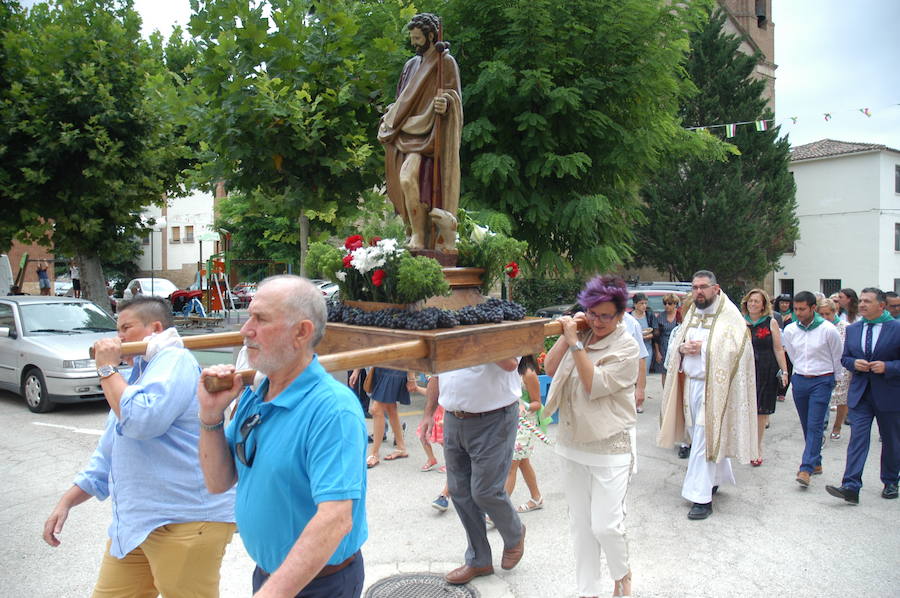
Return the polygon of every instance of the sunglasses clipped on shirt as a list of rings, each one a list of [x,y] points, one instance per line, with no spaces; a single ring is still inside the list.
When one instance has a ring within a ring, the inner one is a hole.
[[[255,442],[252,450],[248,451],[246,448],[248,438],[253,429],[263,421],[259,413],[256,413],[246,418],[240,427],[239,431],[241,436],[241,440],[235,444],[235,450],[238,460],[247,467],[251,467],[253,463],[255,455]]]

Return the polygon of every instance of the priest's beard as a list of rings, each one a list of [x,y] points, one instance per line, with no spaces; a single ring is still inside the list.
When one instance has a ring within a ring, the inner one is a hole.
[[[715,295],[708,299],[704,295],[700,295],[694,299],[694,305],[700,309],[704,309],[710,306],[716,300],[716,295]]]

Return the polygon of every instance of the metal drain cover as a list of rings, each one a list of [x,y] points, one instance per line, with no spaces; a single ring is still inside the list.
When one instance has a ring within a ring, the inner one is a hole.
[[[475,589],[465,585],[456,585],[448,584],[441,575],[426,573],[412,573],[392,576],[381,580],[372,585],[365,594],[365,598],[479,598],[480,594]]]

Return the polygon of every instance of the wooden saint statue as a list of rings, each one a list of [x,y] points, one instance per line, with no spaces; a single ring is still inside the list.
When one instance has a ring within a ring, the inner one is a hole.
[[[384,145],[388,197],[407,226],[409,250],[433,250],[447,254],[455,254],[460,178],[459,150],[463,118],[460,78],[457,64],[443,40],[440,19],[429,12],[415,15],[407,26],[416,55],[405,63],[398,85],[396,101],[388,107],[380,122],[378,139]]]

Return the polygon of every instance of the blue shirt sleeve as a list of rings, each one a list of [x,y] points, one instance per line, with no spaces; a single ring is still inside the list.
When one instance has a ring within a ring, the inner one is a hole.
[[[185,412],[194,402],[200,375],[200,370],[196,361],[186,349],[172,348],[163,351],[154,357],[139,376],[123,392],[120,403],[120,417],[116,430],[118,434],[136,439],[148,439],[157,437],[167,432],[175,420]]]
[[[365,475],[366,429],[361,417],[347,409],[343,408],[323,415],[313,429],[308,445],[308,467],[311,493],[316,505],[327,501],[348,500],[357,500],[363,498]]]
[[[110,411],[104,432],[101,436],[97,446],[92,455],[86,469],[79,473],[74,482],[81,489],[99,500],[105,500],[109,495],[109,480],[111,457],[111,450],[116,423],[114,412]]]

